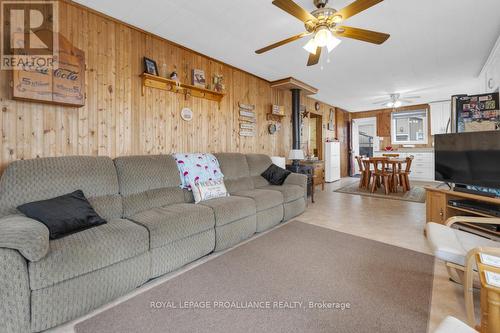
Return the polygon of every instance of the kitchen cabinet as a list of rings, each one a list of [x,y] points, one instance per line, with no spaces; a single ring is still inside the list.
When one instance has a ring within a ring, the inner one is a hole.
[[[480,74],[480,77],[483,82],[482,90],[488,93],[496,92],[500,87],[500,37],[499,37],[485,65]]]
[[[451,101],[444,101],[440,102],[429,103],[430,109],[431,131],[431,135],[441,134],[445,134],[447,129],[448,123],[451,117]]]
[[[390,112],[384,111],[386,112],[380,112],[377,116],[377,136],[380,137],[391,137],[391,112]]]
[[[389,152],[379,151],[374,153],[374,156],[381,157],[385,153],[395,153],[399,154],[399,158],[404,159],[412,155],[414,158],[412,162],[411,169],[410,178],[411,180],[430,181],[435,181],[434,151],[430,151],[418,152],[420,151],[410,152],[407,151],[403,152],[397,151]]]

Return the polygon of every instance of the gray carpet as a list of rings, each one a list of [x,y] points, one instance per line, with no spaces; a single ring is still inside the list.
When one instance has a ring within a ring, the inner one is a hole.
[[[294,221],[251,241],[78,324],[76,328],[76,333],[179,332],[359,332],[426,332],[429,318],[432,288],[434,260],[431,256],[296,221]],[[180,309],[180,302],[208,302],[210,309]],[[151,308],[151,302],[170,302],[157,309]],[[331,303],[344,303],[344,311],[337,305]],[[308,302],[318,302],[312,308]]]
[[[386,195],[383,187],[379,188],[373,193],[370,192],[370,190],[363,188],[359,188],[359,180],[353,182],[348,185],[334,191],[337,192],[358,195],[375,197],[380,198],[398,200],[416,202],[425,203],[426,197],[426,192],[423,186],[435,186],[436,183],[416,181],[412,181],[411,184],[412,186],[410,191],[404,192],[399,187],[399,191],[394,193],[390,193]]]

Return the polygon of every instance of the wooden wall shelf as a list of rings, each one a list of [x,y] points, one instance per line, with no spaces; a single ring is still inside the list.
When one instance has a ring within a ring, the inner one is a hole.
[[[190,96],[202,98],[220,103],[225,94],[207,89],[202,88],[187,84],[181,83],[176,81],[153,75],[145,73],[141,74],[142,82],[142,94],[145,95],[145,88],[147,87],[169,91],[176,93],[184,94],[187,99]]]
[[[280,122],[287,116],[285,115],[269,113],[267,114],[266,115],[266,119],[269,121],[275,121]]]

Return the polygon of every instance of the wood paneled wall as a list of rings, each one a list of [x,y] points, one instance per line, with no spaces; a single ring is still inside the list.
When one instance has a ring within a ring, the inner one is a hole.
[[[0,71],[0,122],[1,126],[0,157],[0,171],[13,160],[52,156],[77,155],[103,155],[112,157],[136,154],[155,154],[177,152],[256,152],[274,155],[286,156],[291,146],[291,93],[270,88],[270,82],[125,24],[77,4],[66,1],[60,1],[60,32],[86,55],[86,105],[81,108],[67,107],[28,102],[12,101],[10,94],[10,72]],[[224,75],[227,93],[219,107],[218,103],[192,97],[186,100],[183,95],[148,88],[142,97],[140,75],[143,71],[143,55],[156,60],[160,71],[165,63],[169,72],[176,69],[182,82],[190,82],[192,68],[204,69],[208,80],[216,73]],[[256,137],[239,137],[238,102],[256,105],[258,130]],[[284,119],[281,131],[274,135],[268,135],[266,115],[273,103],[284,105],[288,116]],[[195,115],[191,122],[185,122],[180,117],[180,110],[184,107],[190,107]],[[309,110],[314,110],[313,99],[304,98],[302,103],[307,105]],[[322,104],[325,122],[332,106]],[[336,137],[333,131],[323,136]]]

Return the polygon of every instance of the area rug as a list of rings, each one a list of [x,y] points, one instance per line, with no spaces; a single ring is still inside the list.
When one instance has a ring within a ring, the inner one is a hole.
[[[426,192],[424,186],[436,185],[429,182],[423,182],[413,181],[411,184],[411,191],[403,192],[400,188],[398,192],[386,195],[383,187],[379,188],[373,193],[370,192],[370,190],[363,188],[359,188],[359,180],[353,182],[346,186],[333,191],[335,192],[344,193],[358,195],[375,197],[380,198],[398,200],[425,203],[426,199]]]
[[[426,332],[430,313],[434,260],[432,256],[304,223],[293,221],[215,258],[80,323],[75,328],[77,333],[188,332],[336,332],[354,333],[365,332]]]

